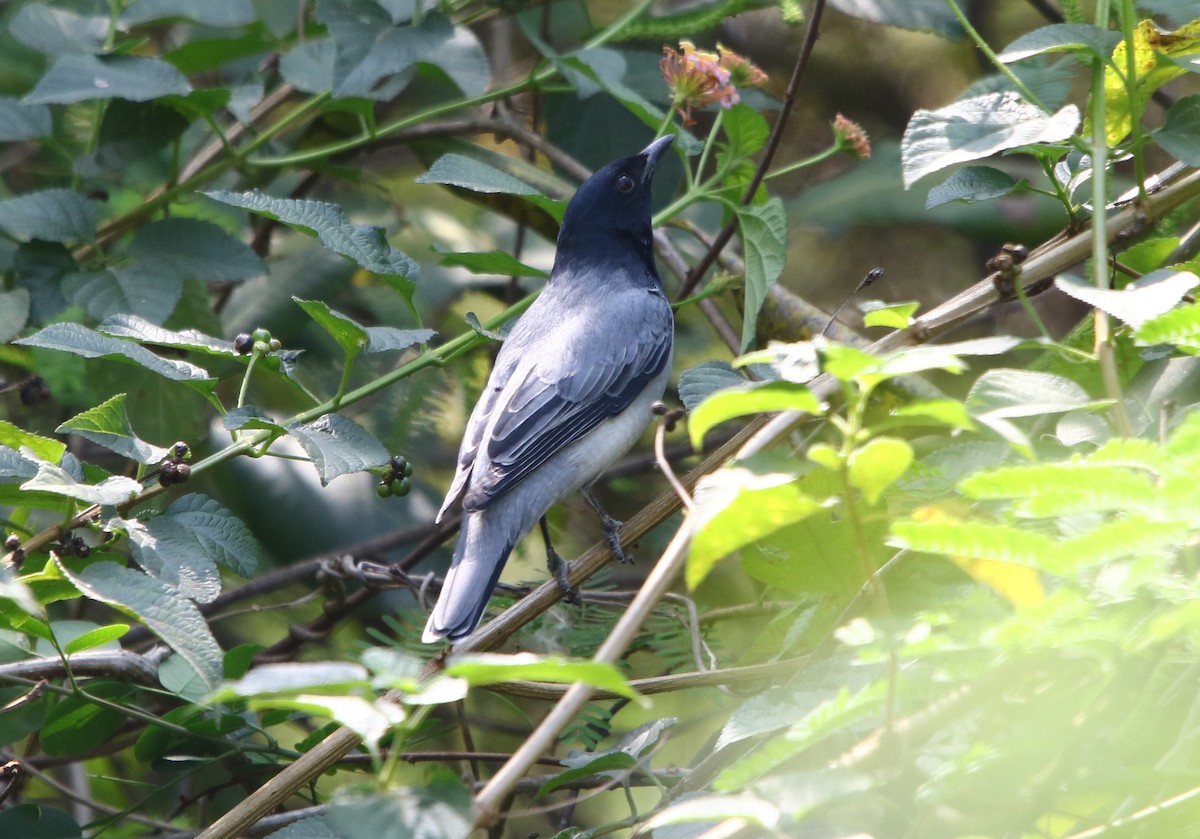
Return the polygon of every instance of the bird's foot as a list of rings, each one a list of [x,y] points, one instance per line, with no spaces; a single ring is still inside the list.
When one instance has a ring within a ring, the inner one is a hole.
[[[582,605],[582,600],[578,589],[571,584],[569,578],[569,563],[563,559],[556,551],[548,547],[547,556],[547,566],[550,573],[564,593],[564,599],[567,603],[577,606]]]
[[[623,564],[633,564],[634,558],[622,547],[620,533],[624,523],[614,518],[607,513],[590,491],[584,490],[582,493],[584,498],[600,520],[603,536],[615,558]]]

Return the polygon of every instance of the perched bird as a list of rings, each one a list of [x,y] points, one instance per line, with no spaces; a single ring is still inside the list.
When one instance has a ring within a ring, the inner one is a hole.
[[[436,521],[461,500],[463,515],[459,539],[438,600],[423,632],[423,642],[461,639],[476,628],[512,548],[542,519],[549,508],[567,495],[586,486],[635,443],[650,420],[652,404],[662,396],[669,375],[673,348],[673,315],[654,263],[651,232],[651,181],[654,170],[675,137],[668,134],[637,154],[608,164],[582,184],[567,207],[558,236],[555,260],[544,291],[513,327],[502,346],[490,376],[468,422],[459,453],[457,471]],[[556,558],[547,538],[548,557],[554,570]],[[568,591],[565,570],[555,575]]]

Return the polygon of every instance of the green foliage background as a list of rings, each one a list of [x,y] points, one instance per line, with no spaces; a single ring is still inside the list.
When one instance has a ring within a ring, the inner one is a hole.
[[[1186,0],[1036,2],[711,0],[697,4],[448,0],[17,1],[0,7],[0,496],[7,538],[0,591],[0,837],[277,835],[286,839],[490,835],[1006,837],[1183,836],[1197,833],[1197,530],[1200,195],[1200,6]],[[587,579],[582,609],[558,604],[536,539],[515,552],[482,630],[447,657],[417,641],[454,529],[433,527],[462,427],[507,323],[527,306],[547,275],[564,204],[586,173],[670,130],[680,137],[656,180],[659,265],[677,307],[676,385],[688,433],[659,424],[600,487],[642,562],[613,568],[588,513],[569,503],[550,517],[559,549]],[[747,56],[770,76],[731,107],[700,103],[686,126],[658,65],[682,40]],[[667,597],[634,599],[654,559],[678,578]],[[551,711],[575,682],[593,691],[564,723]],[[669,489],[653,453],[655,434],[685,489]],[[874,268],[882,271],[834,321],[828,316]],[[614,643],[619,620],[637,627],[629,644]]]

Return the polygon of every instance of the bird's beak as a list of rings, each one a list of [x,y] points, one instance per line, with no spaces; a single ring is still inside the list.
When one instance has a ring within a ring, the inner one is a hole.
[[[659,161],[675,140],[675,135],[669,134],[654,141],[639,154],[646,158],[646,165],[643,172],[642,183],[648,183]]]

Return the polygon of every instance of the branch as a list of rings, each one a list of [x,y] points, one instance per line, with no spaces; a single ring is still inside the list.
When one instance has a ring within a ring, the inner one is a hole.
[[[69,676],[80,677],[103,677],[155,687],[159,686],[158,667],[171,652],[167,647],[156,647],[143,656],[126,650],[83,652],[68,656],[67,663],[61,658],[43,658],[0,664],[0,680],[22,679],[35,680],[65,678]]]

